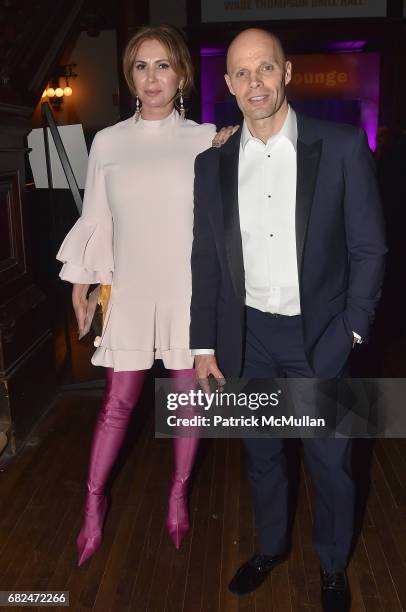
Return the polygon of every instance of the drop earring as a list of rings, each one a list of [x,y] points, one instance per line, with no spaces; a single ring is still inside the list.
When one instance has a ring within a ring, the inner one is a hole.
[[[139,98],[137,94],[136,99],[136,109],[134,118],[135,122],[138,122],[141,116],[141,112],[142,106]]]
[[[179,99],[180,105],[180,115],[182,120],[185,120],[186,116],[186,112],[184,107],[183,92],[183,88],[181,87],[179,87],[180,101]]]

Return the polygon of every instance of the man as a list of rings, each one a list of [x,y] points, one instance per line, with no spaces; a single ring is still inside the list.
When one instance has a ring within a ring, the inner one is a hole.
[[[191,342],[198,379],[231,377],[270,378],[279,376],[336,378],[343,375],[353,344],[367,340],[381,288],[386,249],[373,161],[362,129],[307,118],[294,112],[286,101],[286,88],[291,78],[291,66],[277,37],[263,30],[249,29],[239,34],[228,49],[226,81],[244,116],[243,127],[219,149],[212,148],[197,157],[195,168],[195,221],[192,260]],[[325,610],[348,610],[350,598],[345,570],[353,536],[354,486],[351,474],[351,441],[347,439],[303,439],[304,454],[315,488],[314,513],[314,544],[321,563],[322,602]],[[256,589],[275,565],[285,560],[289,547],[286,465],[282,439],[244,439],[248,453],[250,477],[260,551],[239,569],[230,584],[230,591],[240,595]]]

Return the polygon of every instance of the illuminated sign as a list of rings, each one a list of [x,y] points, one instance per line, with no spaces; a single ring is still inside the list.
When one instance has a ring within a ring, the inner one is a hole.
[[[337,18],[382,17],[386,16],[387,0],[201,0],[202,22],[224,22],[243,21],[311,19]]]

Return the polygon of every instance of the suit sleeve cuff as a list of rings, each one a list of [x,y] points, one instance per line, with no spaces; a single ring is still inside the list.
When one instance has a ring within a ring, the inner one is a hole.
[[[352,331],[354,337],[356,341],[356,343],[360,344],[364,341],[362,341],[362,337],[360,335],[353,331],[353,333]]]

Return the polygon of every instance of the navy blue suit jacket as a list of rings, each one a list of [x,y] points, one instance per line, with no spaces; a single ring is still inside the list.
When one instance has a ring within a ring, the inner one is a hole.
[[[349,126],[313,119],[297,113],[298,133],[297,156],[296,223],[297,259],[305,352],[316,377],[336,377],[343,369],[352,347],[352,330],[367,340],[383,281],[385,253],[384,225],[375,173],[375,163],[370,152],[363,130]],[[195,164],[194,207],[194,237],[192,253],[191,349],[214,348],[220,368],[225,376],[239,377],[243,365],[245,302],[244,268],[238,204],[238,165],[241,128],[223,147],[210,149],[197,156]]]

